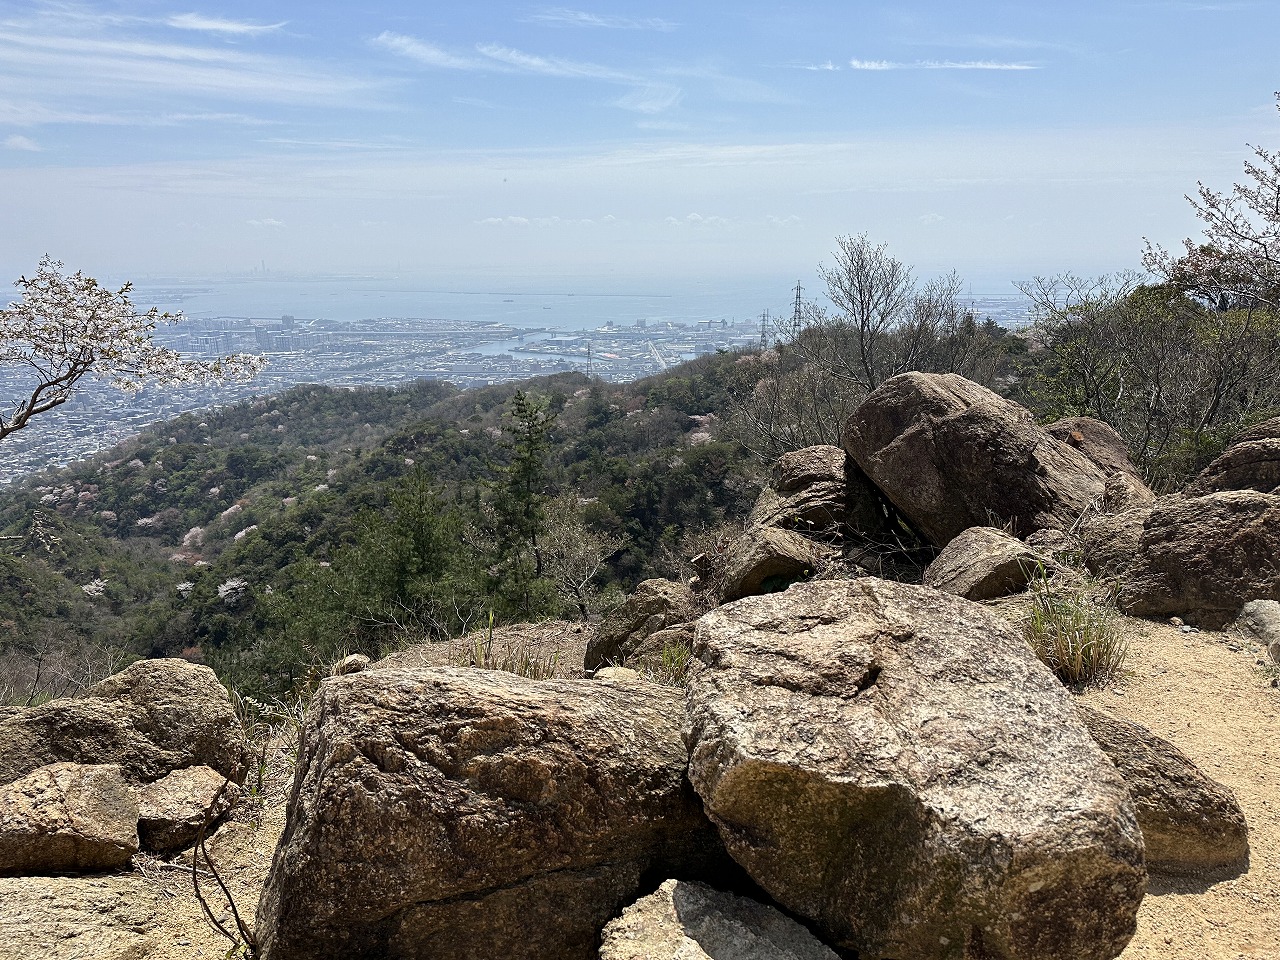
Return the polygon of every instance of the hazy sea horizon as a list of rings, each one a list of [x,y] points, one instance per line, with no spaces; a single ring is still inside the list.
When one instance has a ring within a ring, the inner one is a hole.
[[[763,279],[698,283],[653,281],[621,282],[579,277],[484,279],[452,283],[422,278],[339,276],[304,278],[264,274],[248,277],[142,280],[134,284],[134,302],[141,308],[154,306],[195,319],[242,317],[272,320],[288,314],[300,320],[319,319],[347,322],[383,318],[444,319],[475,323],[500,323],[519,328],[593,329],[608,323],[628,326],[636,321],[688,323],[719,319],[756,321],[766,309],[772,317],[791,314],[795,281]],[[1006,292],[965,292],[964,299],[973,303],[978,314],[1006,322],[1024,313],[1023,299],[1010,284]],[[818,293],[816,282],[802,293],[807,300]]]

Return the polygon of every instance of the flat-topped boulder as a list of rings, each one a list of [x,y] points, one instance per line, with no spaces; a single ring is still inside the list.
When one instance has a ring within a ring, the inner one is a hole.
[[[128,780],[149,782],[177,769],[199,765],[209,766],[239,784],[247,772],[241,727],[226,690],[211,669],[179,659],[141,660],[74,697],[63,698],[0,716],[0,783],[10,782],[39,767],[58,762],[116,764]]]
[[[126,866],[139,848],[137,829],[138,806],[118,766],[58,763],[39,768],[0,788],[0,875],[32,875],[109,870]]]
[[[672,877],[724,870],[729,863],[686,778],[687,751],[682,741],[680,692],[641,681],[531,680],[507,673],[463,668],[371,670],[322,682],[303,732],[299,766],[285,827],[259,907],[256,926],[264,960],[367,956],[543,960],[592,960],[600,929],[640,892],[641,877],[652,870]]]
[[[1008,960],[1103,960],[1117,956],[1132,935],[1145,886],[1141,837],[1125,783],[1081,723],[1067,691],[1031,653],[1017,628],[978,604],[927,588],[866,578],[854,581],[806,583],[774,595],[750,598],[715,609],[699,620],[687,696],[690,778],[731,854],[778,904],[810,921],[828,943],[867,956],[938,960],[980,956]]]
[[[1093,504],[1102,500],[1108,473],[1082,451],[1048,434],[1025,408],[955,374],[905,373],[886,380],[870,393],[844,426],[843,446],[859,467],[916,529],[936,546],[943,547],[967,527],[996,524],[1006,526],[1020,538],[1047,526],[1066,530]]]

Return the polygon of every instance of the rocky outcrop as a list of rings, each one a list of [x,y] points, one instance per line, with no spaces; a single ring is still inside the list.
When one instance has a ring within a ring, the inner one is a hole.
[[[601,628],[597,636],[588,643],[584,659],[584,670],[593,671],[607,664],[624,664],[649,636],[670,627],[686,623],[696,618],[698,611],[697,599],[687,585],[664,579],[650,579],[640,583],[611,622]]]
[[[802,532],[838,530],[846,522],[847,498],[845,472],[846,454],[837,446],[815,446],[784,454],[774,465],[773,485],[762,493],[751,515],[751,523],[797,530]]]
[[[229,695],[211,669],[178,659],[142,660],[75,697],[50,701],[0,718],[0,783],[10,782],[42,766],[59,762],[117,764],[127,779],[148,783],[174,770],[197,765],[209,766],[236,782],[242,782],[246,772],[240,724],[232,708]]]
[[[1056,439],[1075,448],[1101,469],[1105,475],[1124,474],[1141,482],[1141,474],[1131,462],[1125,441],[1111,426],[1101,421],[1082,416],[1062,419],[1044,426],[1045,432]]]
[[[695,882],[668,880],[654,893],[629,906],[622,916],[605,927],[599,960],[839,960],[835,953],[815,938],[811,932],[772,907]]]
[[[1133,557],[1122,575],[1118,601],[1122,610],[1136,616],[1162,618],[1176,615],[1207,629],[1219,629],[1234,619],[1244,604],[1252,600],[1280,600],[1280,496],[1243,490],[1219,492],[1197,497],[1174,496],[1160,500],[1147,518]]]
[[[1021,537],[1043,527],[1069,528],[1090,506],[1103,498],[1107,473],[1079,450],[1045,433],[1026,409],[956,374],[905,373],[885,381],[865,399],[845,426],[842,443],[859,467],[921,534],[939,548],[970,527],[999,522]]]
[[[0,875],[20,875],[107,870],[126,866],[138,849],[138,806],[117,766],[58,763],[37,769],[0,788]]]
[[[781,594],[747,599],[710,612],[698,622],[696,665],[688,689],[690,778],[731,854],[779,905],[810,920],[829,943],[875,957],[1089,960],[1116,957],[1132,934],[1145,885],[1141,838],[1124,783],[1081,724],[1065,689],[1031,654],[1017,629],[979,605],[926,588],[867,579],[798,585]]]
[[[962,532],[945,547],[924,571],[922,583],[927,586],[974,601],[992,600],[1024,589],[1033,578],[1054,571],[1053,562],[1021,541],[999,530],[989,527],[972,527]]]
[[[440,668],[371,671],[325,680],[317,693],[303,737],[289,819],[259,906],[257,925],[264,960],[337,956],[411,956],[569,960],[594,957],[599,930],[638,894],[641,875],[655,869],[667,876],[687,876],[705,862],[718,871],[728,863],[685,777],[687,753],[680,736],[679,692],[639,681],[608,683],[560,680],[534,681],[498,671]]]
[[[1252,490],[1265,493],[1280,494],[1280,417],[1259,424],[1237,435],[1220,456],[1201,472],[1185,491],[1193,496],[1228,490]]]
[[[836,548],[808,538],[796,532],[772,527],[752,526],[728,548],[722,580],[722,596],[725,601],[780,590],[797,581],[813,576],[825,562],[837,558],[841,552]]]
[[[1117,768],[1128,787],[1145,844],[1147,866],[1150,870],[1176,873],[1220,871],[1229,868],[1245,869],[1248,858],[1248,831],[1245,817],[1230,789],[1206,776],[1185,754],[1144,727],[1080,703],[1076,706],[1092,737]]]
[[[199,766],[175,771],[137,790],[138,810],[138,834],[142,849],[162,853],[175,852],[194,844],[202,828],[211,827],[239,801],[240,788],[209,767]]]

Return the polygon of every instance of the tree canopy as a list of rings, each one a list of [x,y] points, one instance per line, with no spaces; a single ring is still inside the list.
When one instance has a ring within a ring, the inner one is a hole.
[[[125,390],[136,390],[147,384],[161,386],[253,377],[266,362],[262,357],[238,354],[207,360],[188,358],[156,342],[153,334],[159,325],[179,322],[184,317],[153,308],[139,312],[131,300],[131,282],[114,291],[80,272],[64,275],[62,263],[45,255],[33,277],[22,276],[14,283],[21,296],[0,312],[0,366],[16,367],[27,376],[16,397],[0,400],[0,439],[27,426],[32,418],[66,402],[79,381],[88,375]]]

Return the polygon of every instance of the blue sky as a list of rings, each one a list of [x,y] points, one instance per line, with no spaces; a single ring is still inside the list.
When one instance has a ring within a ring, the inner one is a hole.
[[[1136,266],[1144,235],[1171,245],[1197,229],[1184,199],[1199,179],[1224,188],[1239,176],[1250,143],[1280,144],[1275,38],[1280,35],[1280,2],[914,2],[626,4],[217,2],[0,3],[0,270],[15,278],[47,254],[106,277],[244,273],[264,262],[275,273],[375,272],[445,279],[579,277],[609,285],[809,279],[838,234],[867,232],[926,275],[955,268],[982,292],[1007,292],[1009,279],[1068,270],[1089,274]]]

